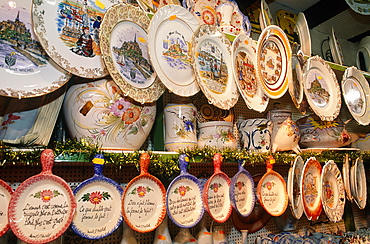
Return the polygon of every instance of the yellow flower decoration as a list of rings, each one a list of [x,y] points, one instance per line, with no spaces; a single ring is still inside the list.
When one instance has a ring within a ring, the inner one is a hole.
[[[314,128],[315,129],[319,128],[320,129],[324,129],[328,128],[337,127],[338,125],[338,123],[337,122],[329,121],[317,121],[312,118],[309,118],[311,124]]]

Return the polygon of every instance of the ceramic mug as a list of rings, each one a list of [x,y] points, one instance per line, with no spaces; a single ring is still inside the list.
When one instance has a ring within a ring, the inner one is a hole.
[[[267,152],[271,150],[271,135],[273,126],[272,125],[272,121],[267,119],[259,118],[254,119],[250,119],[238,121],[237,126],[239,132],[240,140],[246,150],[250,151]]]
[[[202,123],[199,125],[198,148],[204,148],[205,146],[214,147],[221,149],[227,148],[236,149],[237,145],[236,139],[233,133],[233,123],[226,121],[211,121],[209,122]]]

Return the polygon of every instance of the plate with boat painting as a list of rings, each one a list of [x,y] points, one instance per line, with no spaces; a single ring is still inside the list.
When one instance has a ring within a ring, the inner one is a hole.
[[[142,103],[148,103],[156,101],[164,93],[165,87],[159,79],[149,59],[148,44],[148,38],[147,33],[150,23],[150,19],[143,10],[130,4],[122,3],[113,6],[108,9],[102,22],[100,35],[101,49],[106,66],[111,76],[115,82],[123,92],[125,96],[129,96],[136,101]]]
[[[101,78],[109,74],[107,69],[104,64],[100,47],[99,32],[104,15],[108,8],[114,4],[119,2],[119,0],[102,0],[98,1],[90,0],[81,1],[75,0],[65,0],[47,1],[33,0],[32,18],[34,30],[42,46],[48,55],[61,67],[74,75],[86,78]]]
[[[58,66],[54,61],[50,59],[42,48],[32,27],[31,2],[27,0],[21,0],[17,1],[3,1],[0,7],[0,20],[1,24],[0,47],[0,96],[19,98],[27,98],[41,96],[54,91],[66,84],[71,77],[67,72]]]
[[[309,58],[306,62],[304,66],[303,83],[305,96],[306,94],[307,101],[310,106],[315,113],[315,114],[319,116],[321,120],[326,121],[333,121],[339,114],[341,106],[341,93],[336,76],[334,72],[328,64],[320,56],[314,56]]]

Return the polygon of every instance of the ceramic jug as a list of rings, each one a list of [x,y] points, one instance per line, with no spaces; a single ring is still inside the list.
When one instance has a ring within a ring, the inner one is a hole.
[[[237,126],[239,133],[241,145],[247,150],[250,151],[263,152],[267,152],[271,150],[271,137],[273,126],[271,121],[267,119],[259,118],[254,119],[241,120],[237,122]]]
[[[180,229],[177,235],[175,236],[173,244],[198,244],[197,240],[194,237],[190,232],[191,231],[187,228],[180,228]]]
[[[137,244],[137,240],[136,239],[134,230],[133,230],[129,227],[125,221],[122,221],[122,225],[123,231],[122,239],[120,244]]]
[[[206,226],[207,215],[205,214],[202,219],[200,223],[200,229],[197,236],[198,244],[213,244],[213,242],[212,233],[209,232]]]
[[[236,139],[233,133],[233,123],[226,121],[212,121],[208,122],[204,122],[199,125],[198,146],[200,148],[204,148],[205,146],[214,147],[221,149],[227,148],[236,149],[237,145]]]
[[[155,231],[154,240],[153,244],[172,244],[172,240],[169,232],[168,225],[167,215],[162,222]]]
[[[226,244],[228,243],[225,228],[223,225],[217,225],[219,226],[215,226],[212,234],[213,240],[213,244]]]

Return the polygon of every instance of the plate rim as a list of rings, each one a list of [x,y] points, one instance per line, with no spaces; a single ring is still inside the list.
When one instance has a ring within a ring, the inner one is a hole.
[[[295,25],[295,30],[297,30],[299,39],[300,41],[300,49],[302,50],[303,54],[307,56],[311,56],[311,48],[312,50],[311,43],[311,39],[310,32],[309,30],[307,21],[305,16],[303,12],[299,12],[297,16],[296,27]],[[301,38],[305,40],[305,42],[301,42]]]
[[[4,181],[0,179],[0,187],[1,187],[10,194],[10,197],[11,197],[14,191],[12,187]],[[9,229],[10,228],[9,219],[8,222],[4,227],[0,229],[0,237],[4,235]],[[7,206],[10,204],[8,203],[5,205]],[[10,198],[9,199],[10,202]],[[8,207],[7,208],[8,210]]]
[[[303,159],[299,154],[295,159],[292,165],[289,170],[287,188],[287,190],[290,202],[290,207],[293,215],[296,219],[300,219],[303,214],[303,205],[301,197],[299,196],[297,198],[298,203],[294,205],[294,199],[293,195],[294,189],[294,184],[293,176],[296,168],[300,169],[300,176],[301,176],[298,180],[299,195],[300,194],[301,194],[300,190],[300,184],[303,173],[304,161]],[[297,208],[293,207],[297,204]]]
[[[356,187],[355,186],[356,194],[354,197],[354,199],[356,203],[361,210],[365,208],[366,206],[367,196],[367,192],[366,177],[365,170],[364,166],[363,161],[361,158],[357,158],[355,162],[354,169],[355,179],[354,183],[359,182],[363,182],[362,183],[362,188],[361,186],[362,191],[361,194],[363,196],[359,196],[358,188]],[[359,173],[362,175],[358,176],[358,171],[360,171]],[[359,179],[363,179],[360,181],[359,180]],[[360,199],[360,198],[364,198],[365,199]]]

